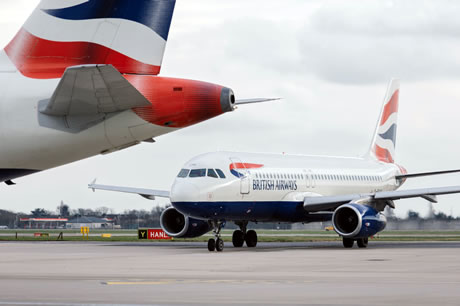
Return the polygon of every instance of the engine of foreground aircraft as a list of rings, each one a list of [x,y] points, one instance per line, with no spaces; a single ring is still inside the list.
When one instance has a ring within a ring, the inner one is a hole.
[[[386,217],[381,213],[371,207],[359,204],[351,203],[349,204],[344,204],[336,209],[333,215],[332,221],[335,231],[342,237],[355,239],[362,238],[367,238],[376,234],[384,229],[386,225]]]
[[[168,236],[176,238],[193,238],[201,236],[212,230],[212,226],[206,221],[194,219],[189,217],[185,216],[174,208],[170,207],[165,210],[160,217],[160,223],[162,228]]]

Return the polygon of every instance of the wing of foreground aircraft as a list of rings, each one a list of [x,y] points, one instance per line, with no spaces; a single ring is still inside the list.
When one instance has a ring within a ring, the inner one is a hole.
[[[431,202],[436,203],[437,201],[436,196],[441,195],[457,193],[460,193],[460,186],[452,186],[450,187],[424,188],[418,189],[386,191],[364,194],[353,194],[333,196],[308,197],[304,199],[304,209],[309,212],[333,210],[341,205],[355,201],[373,202],[374,201],[390,201],[409,198],[421,197]]]
[[[115,191],[118,192],[138,194],[143,197],[150,200],[154,200],[156,196],[157,197],[160,197],[169,198],[171,192],[167,191],[157,190],[138,188],[125,187],[115,186],[104,185],[96,184],[94,180],[92,183],[87,186],[94,191],[97,190]]]

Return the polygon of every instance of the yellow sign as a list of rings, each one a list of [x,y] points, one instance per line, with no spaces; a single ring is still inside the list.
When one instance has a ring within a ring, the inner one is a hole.
[[[106,234],[102,234],[102,238],[110,238],[113,236],[110,234],[104,233]]]
[[[81,227],[81,233],[83,236],[84,238],[86,235],[86,239],[88,239],[89,235],[89,227]]]

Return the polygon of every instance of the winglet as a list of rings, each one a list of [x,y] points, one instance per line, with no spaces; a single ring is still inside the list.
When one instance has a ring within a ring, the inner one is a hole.
[[[94,186],[97,180],[97,178],[95,178],[89,185],[88,183],[88,188],[92,189],[93,192],[95,192],[95,190]]]

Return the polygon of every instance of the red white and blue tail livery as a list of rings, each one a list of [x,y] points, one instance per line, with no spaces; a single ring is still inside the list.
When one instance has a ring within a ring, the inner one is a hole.
[[[0,130],[0,181],[12,184],[11,179],[51,168],[99,154],[106,154],[138,144],[143,141],[153,142],[152,138],[195,124],[233,110],[235,105],[270,100],[264,99],[236,100],[232,90],[222,86],[205,82],[155,76],[160,72],[176,1],[170,0],[42,0],[12,41],[0,53]]]
[[[378,124],[371,148],[373,155],[380,161],[388,163],[394,163],[396,140],[399,93],[399,80],[392,80],[389,85],[382,109]]]
[[[145,1],[113,0],[67,1],[44,0],[39,5],[16,36],[5,49],[6,53],[23,75],[34,78],[60,78],[67,67],[88,64],[111,64],[121,73],[150,74],[155,75],[159,73],[166,45],[175,4],[175,0],[151,0]]]

